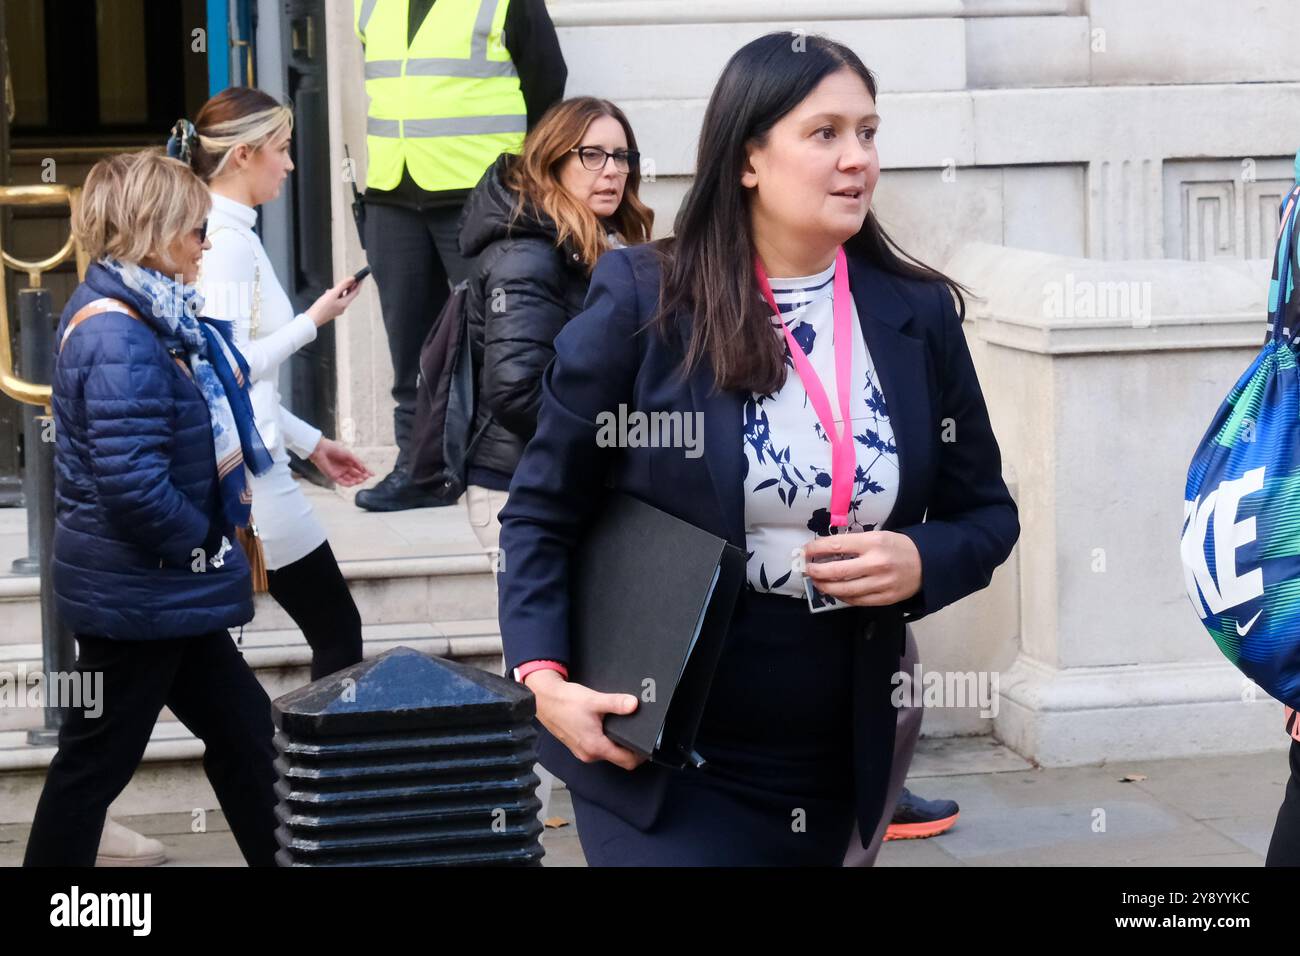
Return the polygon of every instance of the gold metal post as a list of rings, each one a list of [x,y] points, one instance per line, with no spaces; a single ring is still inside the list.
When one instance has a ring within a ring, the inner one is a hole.
[[[7,266],[27,273],[31,287],[40,287],[43,274],[75,256],[79,281],[84,278],[87,263],[84,254],[70,231],[68,239],[56,254],[36,262],[21,260],[5,252],[0,240],[0,390],[19,402],[44,407],[46,415],[51,413],[51,386],[31,383],[15,376],[3,267]],[[57,185],[29,185],[25,186],[0,186],[0,206],[43,206],[68,204],[70,215],[80,197],[80,188]]]
[[[246,71],[246,86],[255,88],[253,47],[249,40],[243,40],[233,39],[229,41],[231,46],[244,48]]]

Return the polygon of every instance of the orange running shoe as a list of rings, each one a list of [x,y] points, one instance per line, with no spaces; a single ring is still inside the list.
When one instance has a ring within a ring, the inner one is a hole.
[[[916,796],[904,788],[884,838],[885,841],[904,839],[924,839],[943,833],[954,825],[959,815],[959,805],[953,800],[926,800]]]

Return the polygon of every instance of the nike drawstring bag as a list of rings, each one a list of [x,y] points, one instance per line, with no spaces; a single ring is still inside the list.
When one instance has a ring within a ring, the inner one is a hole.
[[[1263,690],[1291,707],[1300,707],[1300,381],[1295,350],[1300,337],[1300,230],[1296,227],[1300,202],[1300,158],[1297,154],[1297,184],[1283,200],[1269,295],[1270,336],[1262,349],[1222,403],[1192,459],[1187,478],[1181,548],[1187,592],[1201,620],[1224,655]]]

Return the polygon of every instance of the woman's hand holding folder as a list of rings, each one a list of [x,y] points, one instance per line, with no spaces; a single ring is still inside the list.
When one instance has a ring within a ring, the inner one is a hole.
[[[637,709],[638,701],[635,695],[597,692],[588,687],[566,680],[559,672],[552,670],[537,670],[527,675],[523,682],[534,693],[537,703],[537,716],[541,723],[583,763],[606,760],[629,771],[635,769],[649,758],[612,742],[603,731],[604,714],[630,714]]]

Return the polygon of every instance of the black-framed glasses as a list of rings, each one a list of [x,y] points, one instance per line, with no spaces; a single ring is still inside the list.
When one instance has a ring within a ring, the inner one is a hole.
[[[197,234],[198,240],[201,244],[206,241],[206,239],[208,228],[208,221],[206,218],[200,226],[195,228],[194,232]]]
[[[578,153],[584,167],[591,171],[602,171],[610,157],[614,160],[616,170],[621,173],[627,173],[639,166],[639,152],[635,150],[617,150],[613,152],[608,152],[601,147],[588,145],[573,148],[569,151]]]

